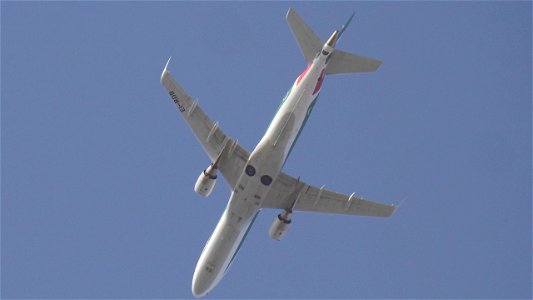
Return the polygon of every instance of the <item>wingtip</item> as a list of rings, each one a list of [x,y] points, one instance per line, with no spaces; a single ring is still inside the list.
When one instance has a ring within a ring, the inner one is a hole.
[[[170,57],[167,62],[161,75],[161,78],[160,79],[162,84],[164,76],[168,73],[168,67],[170,62],[172,58],[173,57]]]
[[[164,69],[164,71],[167,71],[167,69],[172,58],[173,57],[169,57],[169,59],[168,59]]]
[[[393,204],[392,206],[394,207],[394,213],[396,213],[399,209],[405,202],[408,198],[409,197],[405,197],[404,199],[397,204]]]
[[[287,11],[286,15],[286,19],[288,19],[290,14],[291,14],[295,11],[291,8],[290,7]]]

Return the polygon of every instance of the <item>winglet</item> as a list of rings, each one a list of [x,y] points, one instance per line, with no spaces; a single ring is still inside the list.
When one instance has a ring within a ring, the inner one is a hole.
[[[160,79],[162,83],[164,75],[168,73],[168,70],[167,69],[172,58],[173,57],[170,57],[167,62],[161,75],[161,79]]]
[[[169,57],[169,58],[165,66],[164,71],[166,71],[170,62],[172,58],[173,57]]]
[[[396,213],[399,209],[405,202],[408,198],[409,197],[405,197],[401,202],[396,205],[394,205],[395,207],[395,211]]]

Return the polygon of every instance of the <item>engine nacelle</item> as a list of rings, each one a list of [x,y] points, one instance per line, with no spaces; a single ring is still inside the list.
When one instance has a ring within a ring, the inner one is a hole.
[[[272,239],[280,241],[284,238],[288,231],[290,227],[291,221],[291,213],[287,211],[284,211],[278,215],[274,220],[269,230],[269,234]]]
[[[213,190],[215,186],[217,177],[217,169],[211,165],[201,173],[196,182],[194,189],[196,193],[205,197],[209,196]]]

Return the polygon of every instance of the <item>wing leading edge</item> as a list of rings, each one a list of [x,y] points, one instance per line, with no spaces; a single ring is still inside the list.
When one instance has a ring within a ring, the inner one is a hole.
[[[269,193],[262,203],[263,208],[289,209],[294,203],[294,210],[301,211],[329,213],[364,216],[385,217],[391,216],[395,209],[395,205],[384,204],[366,200],[354,195],[346,195],[327,190],[322,187],[320,188],[309,185],[301,181],[282,172],[279,175],[273,184]]]
[[[218,168],[232,189],[235,188],[236,183],[249,157],[249,152],[243,148],[234,140],[225,135],[219,127],[218,123],[213,122],[205,112],[201,108],[196,101],[192,99],[170,74],[168,70],[169,59],[161,76],[161,82],[167,91],[181,114],[203,147],[212,163],[220,156],[218,164]]]

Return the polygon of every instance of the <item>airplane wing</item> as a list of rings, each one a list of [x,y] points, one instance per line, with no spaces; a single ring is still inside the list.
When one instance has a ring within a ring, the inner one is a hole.
[[[236,183],[249,157],[249,152],[243,148],[235,141],[228,137],[224,133],[219,127],[218,123],[214,123],[204,111],[199,107],[197,102],[193,100],[173,78],[168,70],[169,59],[161,76],[161,82],[167,91],[177,107],[179,111],[203,147],[212,162],[213,162],[221,155],[218,165],[218,168],[232,189],[235,188]]]
[[[363,216],[386,217],[390,216],[395,210],[395,205],[383,204],[363,199],[354,195],[345,195],[327,190],[323,187],[319,188],[309,185],[293,177],[281,172],[272,185],[271,189],[262,204],[262,208],[269,208],[288,209],[294,204],[293,210],[302,211],[343,214]]]

